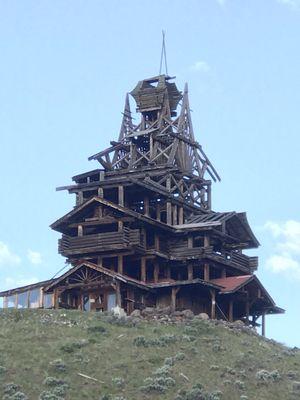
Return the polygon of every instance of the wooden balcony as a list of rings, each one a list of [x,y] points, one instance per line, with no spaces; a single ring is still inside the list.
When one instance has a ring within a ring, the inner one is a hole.
[[[74,237],[63,235],[61,239],[59,239],[58,249],[60,254],[66,257],[75,256],[92,253],[103,253],[118,250],[129,250],[135,247],[143,249],[144,247],[139,229],[133,230],[125,227],[122,231],[114,232],[102,233],[90,235]]]
[[[190,248],[181,246],[183,247],[169,248],[169,255],[171,260],[201,259],[205,258],[209,258],[219,263],[238,268],[248,272],[252,272],[256,270],[258,265],[258,257],[250,257],[246,255],[234,252],[223,253],[223,254],[213,251],[213,247],[209,247],[205,248],[201,247],[196,247]]]

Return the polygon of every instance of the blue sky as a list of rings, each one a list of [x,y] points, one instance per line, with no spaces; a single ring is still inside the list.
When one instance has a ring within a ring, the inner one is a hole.
[[[267,317],[267,335],[287,344],[300,346],[299,328],[300,288],[300,217],[299,213],[300,175],[299,139],[300,69],[299,41],[300,35],[300,0],[205,0],[97,1],[86,0],[16,1],[0,0],[0,169],[1,173],[0,256],[0,288],[4,289],[50,277],[64,266],[64,259],[57,254],[57,234],[49,229],[49,224],[74,207],[74,198],[64,192],[55,192],[55,187],[71,183],[71,176],[97,167],[96,162],[88,162],[87,157],[106,147],[118,134],[125,93],[133,88],[138,80],[157,74],[159,69],[161,38],[161,30],[166,29],[169,73],[176,76],[179,89],[188,81],[194,128],[196,137],[222,177],[222,182],[213,186],[213,208],[219,211],[244,210],[262,246],[253,255],[258,253],[260,260],[258,275],[279,305],[287,310],[286,315]]]

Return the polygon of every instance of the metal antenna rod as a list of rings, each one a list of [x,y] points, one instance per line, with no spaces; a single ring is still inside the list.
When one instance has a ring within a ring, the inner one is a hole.
[[[166,75],[168,75],[167,60],[166,52],[165,39],[165,32],[166,31],[162,30],[162,38],[163,36],[162,43],[161,55],[160,64],[159,75],[161,75],[162,70],[163,58],[165,62],[165,71]]]

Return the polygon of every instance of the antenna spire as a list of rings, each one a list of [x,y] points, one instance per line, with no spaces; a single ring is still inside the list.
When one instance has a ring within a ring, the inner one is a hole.
[[[162,44],[161,55],[160,64],[159,75],[161,75],[163,63],[164,60],[165,67],[165,71],[166,75],[168,75],[167,60],[166,52],[165,37],[165,32],[166,31],[162,30]]]

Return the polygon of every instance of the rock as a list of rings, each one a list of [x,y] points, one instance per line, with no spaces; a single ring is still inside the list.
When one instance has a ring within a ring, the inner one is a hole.
[[[146,307],[146,308],[142,310],[141,314],[144,316],[152,316],[156,313],[156,309],[152,307]]]
[[[187,318],[188,319],[192,319],[194,318],[194,314],[191,310],[187,309],[185,310],[183,310],[182,313],[183,317]]]
[[[196,318],[204,320],[209,320],[209,318],[208,314],[204,313],[201,313],[197,315],[196,314]]]
[[[139,309],[135,309],[135,311],[134,309],[130,315],[131,317],[136,318],[141,318],[141,311]]]
[[[117,306],[113,308],[112,307],[112,311],[113,315],[119,318],[126,317],[126,313],[124,309],[118,306]]]
[[[169,306],[165,307],[159,308],[156,309],[156,313],[160,315],[169,315],[171,312],[171,307]]]
[[[243,327],[245,326],[244,322],[240,320],[237,320],[235,321],[231,324],[235,327]]]
[[[183,311],[174,311],[173,313],[172,311],[172,316],[175,317],[182,317],[183,315]]]

